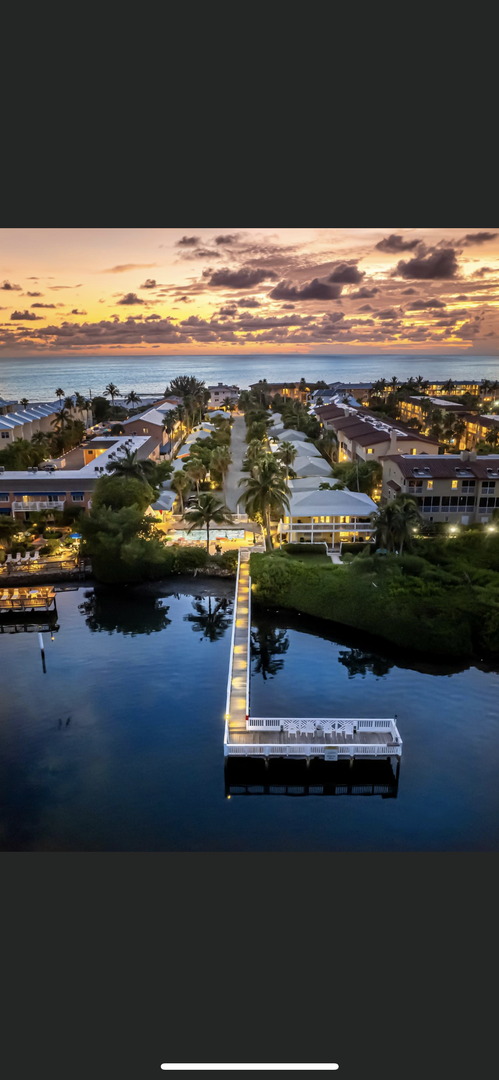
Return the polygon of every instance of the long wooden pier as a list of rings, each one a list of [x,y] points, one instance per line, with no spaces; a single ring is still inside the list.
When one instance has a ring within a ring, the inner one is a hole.
[[[251,580],[249,570],[250,549],[242,548],[239,552],[228,677],[225,720],[224,756],[279,757],[324,758],[327,762],[341,759],[401,757],[402,741],[395,718],[332,718],[254,717],[250,715],[250,641],[251,619]]]

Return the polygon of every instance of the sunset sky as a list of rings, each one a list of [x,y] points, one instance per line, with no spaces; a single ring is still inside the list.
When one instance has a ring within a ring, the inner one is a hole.
[[[298,229],[136,229],[0,230],[0,356],[111,354],[115,349],[131,355],[156,351],[160,354],[297,353],[452,352],[497,355],[499,351],[499,228],[430,229]]]

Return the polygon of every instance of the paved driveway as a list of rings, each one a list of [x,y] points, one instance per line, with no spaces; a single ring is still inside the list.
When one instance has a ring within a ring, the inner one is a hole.
[[[246,426],[244,416],[236,416],[232,427],[231,444],[230,448],[233,462],[227,475],[225,491],[226,497],[226,504],[233,513],[238,512],[237,505],[239,499],[241,499],[242,489],[238,486],[240,478],[249,476],[241,471],[241,467],[246,450]],[[244,514],[244,507],[242,503],[238,511]]]

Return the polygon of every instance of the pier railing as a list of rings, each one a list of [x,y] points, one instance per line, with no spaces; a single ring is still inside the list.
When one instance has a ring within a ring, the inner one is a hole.
[[[233,669],[234,649],[234,642],[236,621],[237,609],[237,602],[239,581],[241,554],[240,549],[238,555],[238,559],[236,580],[233,613],[231,638],[229,668],[227,685],[226,704],[225,716],[226,722],[226,731],[227,729],[227,722],[230,711],[230,701]]]
[[[355,731],[362,733],[369,731],[390,731],[395,735],[397,731],[395,719],[375,719],[337,718],[333,719],[323,718],[303,718],[273,717],[265,718],[249,717],[247,724],[247,730],[261,731],[262,730],[293,731],[301,733],[313,733],[318,730],[326,734],[340,733],[344,735],[352,735]]]

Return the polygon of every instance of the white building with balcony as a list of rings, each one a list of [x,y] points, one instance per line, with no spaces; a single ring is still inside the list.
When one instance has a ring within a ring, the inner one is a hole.
[[[290,500],[290,514],[280,520],[278,530],[280,545],[287,543],[326,543],[328,550],[338,549],[341,542],[370,540],[376,534],[369,516],[377,511],[376,504],[368,495],[348,490],[317,490],[299,490],[293,493]]]

